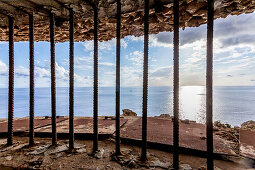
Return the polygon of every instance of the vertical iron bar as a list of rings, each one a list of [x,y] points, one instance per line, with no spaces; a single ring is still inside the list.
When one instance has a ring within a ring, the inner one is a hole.
[[[69,72],[70,79],[69,99],[69,135],[69,148],[71,151],[74,147],[74,21],[73,10],[71,9],[69,9],[69,15],[70,13],[69,20],[69,29],[70,47],[70,74]]]
[[[206,91],[206,122],[207,142],[207,168],[208,170],[212,170],[214,168],[213,161],[213,119],[213,70],[213,40],[214,12],[214,0],[208,0],[208,5],[207,34],[207,62]]]
[[[93,152],[96,152],[98,149],[98,12],[97,7],[94,7],[94,94],[93,113],[94,118],[93,119],[94,123],[93,121],[94,128],[93,126],[94,133],[93,148]]]
[[[147,106],[148,88],[148,60],[149,46],[148,48],[149,42],[149,0],[145,0],[144,15],[144,59],[143,78],[143,107],[142,126],[142,155],[141,157],[142,161],[146,161],[147,157],[146,155],[147,153]]]
[[[121,27],[121,4],[120,0],[117,0],[117,39],[116,56],[116,155],[120,155],[121,154],[120,149],[120,45]]]
[[[29,139],[29,146],[33,146],[34,144],[34,21],[33,14],[29,14],[29,42],[30,60],[30,122]]]
[[[50,13],[50,37],[51,55],[51,100],[52,118],[52,145],[56,145],[57,144],[57,140],[56,123],[56,91],[55,74],[55,38],[55,30],[54,26],[55,22],[55,17],[53,13]]]
[[[178,169],[179,167],[179,0],[174,0],[174,70],[173,75],[174,73],[173,84],[173,104],[174,120],[173,129],[174,139],[173,137],[174,146],[173,165],[174,169]]]
[[[13,122],[14,104],[14,28],[13,19],[12,17],[8,17],[9,21],[9,89],[8,106],[8,136],[7,145],[12,145],[13,143]]]

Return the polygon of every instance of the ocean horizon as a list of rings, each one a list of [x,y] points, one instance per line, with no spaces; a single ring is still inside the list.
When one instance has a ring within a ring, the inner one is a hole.
[[[244,122],[250,120],[255,120],[255,86],[214,86],[213,93],[213,121],[219,121],[223,123],[227,123],[233,126],[239,126]],[[193,120],[200,123],[205,123],[206,114],[205,113],[205,86],[180,86],[180,119],[186,119]],[[161,87],[149,87],[148,96],[148,116],[157,116],[161,114],[168,114],[173,115],[172,108],[172,95],[173,91],[171,86],[165,86]],[[74,101],[75,105],[75,116],[93,117],[93,87],[75,87],[75,97]],[[142,114],[142,87],[121,87],[121,109],[130,109],[137,113],[140,117]],[[99,116],[115,116],[115,87],[99,87],[99,108],[98,112]],[[51,108],[50,87],[42,87],[40,88],[35,88],[35,116],[51,116]],[[29,116],[29,88],[15,88],[14,117],[25,117]],[[57,101],[57,116],[68,116],[69,112],[69,87],[56,87]],[[1,107],[0,114],[0,118],[8,118],[8,88],[0,88],[0,103]]]

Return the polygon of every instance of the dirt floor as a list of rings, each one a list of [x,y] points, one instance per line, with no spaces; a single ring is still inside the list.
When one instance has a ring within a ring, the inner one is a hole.
[[[0,169],[10,169],[14,168],[23,169],[95,169],[147,169],[170,169],[172,162],[172,154],[166,152],[150,149],[148,149],[148,160],[145,164],[139,160],[140,156],[140,148],[136,146],[121,145],[123,156],[117,158],[112,156],[114,152],[115,146],[114,139],[110,139],[103,141],[99,141],[99,147],[100,151],[94,155],[92,155],[92,141],[84,140],[75,140],[75,150],[72,152],[68,151],[68,140],[58,140],[58,146],[54,147],[50,146],[51,142],[51,139],[43,138],[35,138],[36,146],[29,148],[27,145],[28,141],[28,137],[14,137],[14,144],[11,148],[6,146],[6,139],[0,139]],[[232,158],[227,161],[219,160],[215,160],[215,169],[232,169],[230,170],[239,169],[237,170],[253,168],[254,164],[255,163],[250,160],[242,158]],[[180,164],[183,169],[205,169],[206,159],[187,155],[180,155]]]

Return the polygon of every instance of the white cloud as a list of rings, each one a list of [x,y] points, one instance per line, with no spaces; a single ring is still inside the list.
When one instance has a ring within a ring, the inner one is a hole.
[[[75,74],[74,77],[75,80],[74,85],[77,87],[92,86],[93,86],[93,81],[91,77],[87,76],[88,77],[83,77],[77,74]]]
[[[144,40],[144,36],[138,36],[140,37],[132,36],[128,36],[128,39],[132,41],[143,41]]]
[[[172,33],[170,32],[161,32],[157,34],[153,34],[149,35],[149,46],[152,47],[172,47]],[[128,39],[132,41],[136,41],[137,43],[137,41],[142,42],[144,41],[144,36],[137,37],[133,36],[129,36]]]
[[[69,77],[69,70],[67,70],[63,67],[58,65],[60,64],[57,63],[55,64],[56,78],[64,81],[68,81]]]
[[[108,50],[108,51],[113,49],[116,48],[116,38],[113,39],[108,41],[98,42],[98,49],[101,50]],[[83,43],[84,47],[85,47],[85,49],[90,51],[94,50],[94,42],[93,40],[91,41],[87,41]],[[121,47],[123,48],[127,48],[128,44],[124,39],[121,39]]]
[[[150,35],[149,39],[150,47],[172,47],[172,33],[168,32],[162,32],[158,34],[154,34]]]
[[[28,77],[29,75],[29,69],[22,66],[20,66],[16,68],[15,71],[15,75],[19,77]]]
[[[131,67],[123,66],[125,67],[121,67],[121,86],[141,86],[142,84],[142,70],[139,70],[133,67]]]
[[[163,67],[160,67],[153,70],[150,70],[149,73],[149,85],[152,86],[171,86],[172,84],[172,66],[167,66]]]
[[[110,62],[99,62],[99,65],[112,67],[116,65],[115,64]]]
[[[43,68],[39,67],[35,67],[35,77],[40,78],[49,78],[50,76],[50,70]]]
[[[128,55],[125,56],[125,58],[133,62],[132,63],[132,64],[138,66],[142,66],[143,62],[143,52],[139,51],[135,51],[133,52],[132,52]]]
[[[150,77],[159,78],[168,78],[172,75],[170,75],[172,72],[172,66],[169,66],[165,67],[161,67],[157,68],[154,70],[150,71]]]
[[[8,75],[8,68],[6,64],[0,60],[0,75]]]

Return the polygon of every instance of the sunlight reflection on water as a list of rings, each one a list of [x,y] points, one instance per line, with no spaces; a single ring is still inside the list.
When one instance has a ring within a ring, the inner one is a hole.
[[[180,89],[180,118],[183,119],[195,120],[198,122],[205,123],[205,87],[203,86],[182,86]]]

